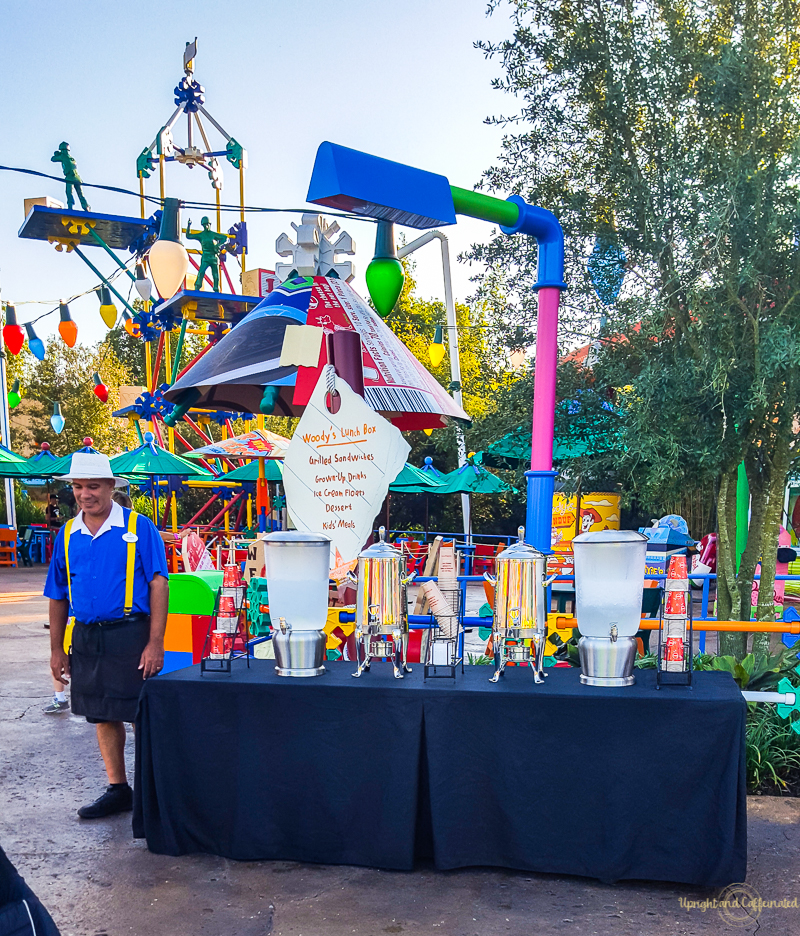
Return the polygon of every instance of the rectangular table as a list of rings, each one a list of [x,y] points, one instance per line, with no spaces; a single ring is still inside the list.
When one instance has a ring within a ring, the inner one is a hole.
[[[377,663],[359,680],[351,678],[353,664],[334,662],[323,677],[300,679],[277,678],[271,661],[234,664],[233,675],[203,675],[196,666],[146,681],[137,717],[134,831],[154,852],[175,855],[201,851],[236,859],[290,860],[410,869],[419,856],[431,857],[438,869],[485,865],[595,877],[602,880],[647,879],[716,886],[744,880],[746,871],[745,704],[729,673],[696,673],[694,688],[655,688],[655,671],[638,671],[635,687],[608,689],[580,685],[576,669],[550,669],[544,685],[534,687],[529,669],[509,668],[498,685],[489,684],[490,667],[472,666],[455,680],[423,680],[421,666],[401,681],[392,678],[390,665]]]

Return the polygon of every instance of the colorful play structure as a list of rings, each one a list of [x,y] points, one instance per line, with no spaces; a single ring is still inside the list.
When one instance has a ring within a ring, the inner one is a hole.
[[[270,350],[280,352],[287,324],[307,324],[310,301],[339,292],[332,306],[347,309],[350,297],[341,293],[352,275],[352,265],[341,256],[354,253],[351,237],[323,217],[304,213],[294,241],[282,234],[277,245],[280,255],[291,259],[280,267],[282,295],[273,295],[278,280],[271,270],[246,271],[248,243],[245,197],[246,150],[206,108],[205,91],[194,75],[197,40],[185,47],[182,76],[174,90],[175,110],[136,159],[141,217],[109,215],[90,210],[74,160],[65,142],[54,155],[63,167],[69,204],[66,209],[48,199],[33,199],[18,236],[50,242],[58,251],[79,257],[98,279],[102,314],[109,327],[117,324],[113,297],[123,308],[121,325],[145,343],[146,388],[114,414],[136,423],[142,445],[146,444],[139,422],[149,423],[156,443],[173,456],[193,450],[179,428],[182,421],[212,446],[211,425],[219,425],[223,441],[233,434],[232,420],[244,418],[247,430],[264,428],[265,414],[300,411],[308,395],[308,377],[319,369],[290,364],[258,375],[257,393],[249,393],[247,406],[229,393],[204,394],[202,402],[193,378],[223,361],[239,324],[260,307],[263,361]],[[554,477],[552,463],[559,296],[564,284],[563,234],[555,215],[514,195],[504,200],[454,186],[444,177],[324,141],[318,149],[307,196],[310,203],[377,222],[376,250],[365,276],[375,308],[347,326],[364,339],[364,381],[367,400],[404,429],[430,429],[467,416],[416,361],[421,394],[407,393],[403,401],[373,380],[366,334],[377,330],[394,305],[402,287],[402,269],[396,255],[394,223],[424,230],[455,223],[459,214],[499,224],[503,233],[530,235],[537,240],[539,312],[531,464],[528,473],[527,536],[532,545],[549,552]],[[213,192],[216,231],[200,206],[201,226],[180,228],[180,200],[167,196],[167,165],[171,163],[207,171]],[[212,501],[221,501],[226,532],[232,507],[245,506],[240,489],[226,486],[223,474],[238,465],[225,457],[218,464],[200,463],[210,473],[192,480],[153,477],[146,489],[169,494],[172,526],[176,528],[176,498],[180,485],[209,486]],[[222,191],[224,162],[233,167],[238,177],[238,221],[222,233]],[[270,510],[270,493],[261,458],[254,494],[257,525],[264,530]],[[208,339],[204,347],[181,369],[180,361],[187,334]],[[105,276],[89,256],[91,247],[114,259],[115,273]],[[142,301],[131,306],[118,281],[131,280]],[[158,172],[158,199],[146,192],[146,180]],[[249,383],[242,374],[228,373],[227,387]],[[176,139],[181,120],[185,120],[186,140]],[[211,142],[212,128],[223,140],[215,149]],[[62,324],[72,323],[68,308],[63,308]],[[148,217],[147,205],[153,201],[160,207]],[[36,334],[26,327],[31,347]],[[248,494],[247,519],[253,526]],[[73,208],[76,193],[83,210]],[[108,391],[97,374],[96,386]]]

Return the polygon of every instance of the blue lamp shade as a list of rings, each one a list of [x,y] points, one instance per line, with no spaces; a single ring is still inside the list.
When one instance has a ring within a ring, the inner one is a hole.
[[[61,413],[59,402],[55,402],[53,414],[50,419],[51,426],[54,432],[58,435],[63,431],[65,424],[65,420]]]
[[[44,343],[36,334],[32,324],[28,322],[25,326],[27,334],[29,349],[38,360],[43,361],[45,357],[46,351]]]
[[[361,215],[422,229],[457,223],[449,181],[443,176],[324,141],[318,148],[307,197],[309,202]]]

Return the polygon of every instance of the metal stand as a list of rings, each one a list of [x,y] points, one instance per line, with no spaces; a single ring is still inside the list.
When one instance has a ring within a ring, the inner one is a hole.
[[[663,668],[664,656],[666,649],[666,638],[664,634],[664,609],[668,592],[663,592],[659,615],[658,646],[656,660],[656,688],[659,689],[663,686],[687,686],[692,689],[693,659],[693,606],[691,592],[687,595],[686,635],[683,643],[684,663],[684,671],[668,671]]]
[[[201,674],[208,672],[231,674],[232,660],[245,658],[248,670],[250,656],[248,623],[246,618],[245,597],[247,586],[220,586],[217,591],[214,608],[205,639],[200,662]],[[221,597],[233,597],[237,613],[235,631],[224,634],[224,655],[211,657],[212,632],[216,630]],[[237,639],[243,649],[236,650]]]
[[[392,661],[395,678],[403,678],[405,674],[412,671],[407,662],[408,628],[407,621],[404,627],[382,625],[379,620],[379,607],[374,605],[369,608],[369,622],[365,630],[359,626],[356,630],[355,639],[357,670],[351,675],[357,678],[369,670],[372,662],[377,659]]]
[[[493,627],[493,655],[495,671],[489,681],[497,683],[507,665],[528,665],[533,672],[534,683],[541,684],[547,675],[544,671],[544,651],[548,633],[541,634],[535,627],[524,627],[519,624],[520,618],[518,609],[512,609],[509,613],[510,627]]]
[[[455,631],[442,627],[431,611],[429,635],[425,656],[424,669],[424,682],[429,678],[446,678],[455,679],[457,667],[460,663],[462,675],[464,671],[463,646],[464,641],[463,624],[464,611],[463,604],[463,594],[460,588],[441,590],[444,596],[454,611]],[[441,663],[438,659],[442,651],[447,662]]]

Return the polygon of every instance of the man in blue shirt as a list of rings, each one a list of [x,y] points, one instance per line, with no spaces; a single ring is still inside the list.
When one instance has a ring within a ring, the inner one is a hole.
[[[162,670],[168,602],[168,571],[163,543],[155,526],[148,518],[125,509],[111,500],[115,486],[126,482],[114,478],[107,455],[76,452],[72,459],[70,473],[61,480],[70,480],[80,513],[61,529],[56,540],[44,592],[49,601],[52,676],[66,683],[72,678],[72,710],[96,725],[98,741],[109,781],[108,789],[96,802],[77,810],[82,819],[97,818],[132,809],[132,791],[127,782],[124,756],[125,722],[134,722],[142,681]],[[70,656],[64,652],[64,636],[70,613],[75,619]]]

